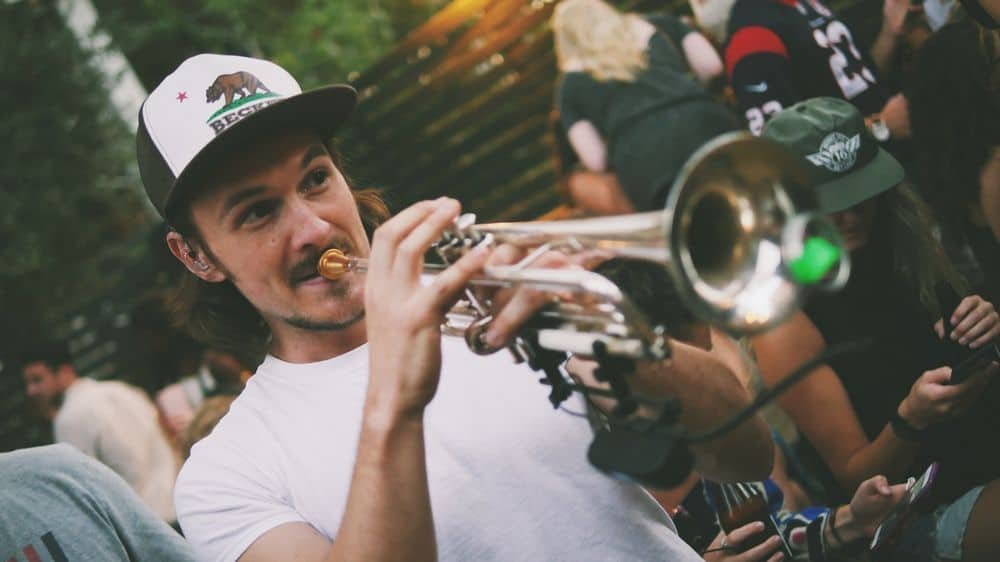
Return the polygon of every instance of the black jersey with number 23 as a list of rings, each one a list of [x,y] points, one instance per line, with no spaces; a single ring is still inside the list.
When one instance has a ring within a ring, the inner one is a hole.
[[[821,3],[815,0],[737,0],[732,9],[725,55],[726,69],[739,104],[752,132],[759,134],[766,120],[782,109],[804,99],[822,96],[837,97],[850,101],[865,115],[878,114],[889,97],[879,82],[875,67],[866,49],[858,44],[849,28]]]

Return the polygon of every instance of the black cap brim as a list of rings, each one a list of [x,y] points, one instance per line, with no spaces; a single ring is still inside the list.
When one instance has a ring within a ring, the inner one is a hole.
[[[165,218],[171,217],[172,206],[189,194],[197,180],[211,173],[212,166],[232,150],[255,142],[276,131],[287,130],[313,130],[326,142],[351,114],[357,104],[357,91],[348,85],[333,85],[290,96],[263,108],[229,126],[198,152],[182,172],[165,195],[162,211]]]

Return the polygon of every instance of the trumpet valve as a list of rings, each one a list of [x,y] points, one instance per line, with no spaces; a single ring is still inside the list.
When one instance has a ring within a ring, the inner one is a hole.
[[[317,265],[317,272],[323,277],[330,280],[337,280],[346,274],[351,270],[351,258],[338,249],[332,248],[323,253]]]

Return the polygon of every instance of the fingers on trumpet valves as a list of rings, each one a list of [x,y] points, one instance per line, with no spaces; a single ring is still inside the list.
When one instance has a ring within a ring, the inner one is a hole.
[[[464,335],[467,346],[475,353],[481,355],[490,355],[501,348],[488,344],[485,336],[493,319],[492,317],[488,316],[474,321],[465,329]]]

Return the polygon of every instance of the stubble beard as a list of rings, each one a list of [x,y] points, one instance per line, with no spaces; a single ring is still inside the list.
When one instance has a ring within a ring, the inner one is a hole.
[[[284,318],[284,322],[293,327],[304,330],[319,332],[334,332],[344,330],[353,326],[366,316],[362,298],[356,298],[352,307],[344,313],[340,314],[340,318],[332,320],[320,320],[301,315],[294,315]],[[338,299],[347,304],[350,300],[350,295],[354,283],[338,283],[329,288],[328,298]]]

